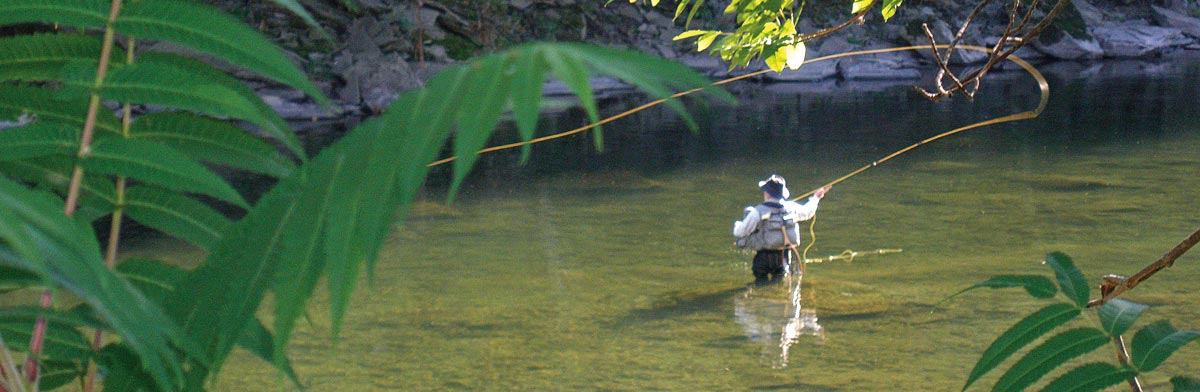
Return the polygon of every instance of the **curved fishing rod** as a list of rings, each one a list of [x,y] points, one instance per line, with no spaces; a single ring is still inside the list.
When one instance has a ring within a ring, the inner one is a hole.
[[[1044,76],[1028,62],[1014,56],[1010,56],[1006,59],[1012,61],[1021,67],[1033,77],[1038,84],[1040,95],[1039,103],[1035,109],[983,121],[957,128],[920,141],[914,144],[896,151],[824,185],[792,199],[797,200],[810,195],[823,188],[832,186],[920,146],[957,133],[984,126],[1002,123],[1036,118],[1040,115],[1047,105],[1049,97],[1049,85]],[[814,62],[838,57],[928,48],[927,46],[911,46],[905,47],[853,52],[822,57],[814,60]],[[991,53],[989,49],[976,46],[963,45],[956,48],[987,52]],[[943,49],[949,45],[938,45],[938,48]]]
[[[1001,123],[1036,118],[1046,107],[1049,97],[1049,86],[1044,76],[1029,63],[1015,56],[1007,56],[1007,60],[1012,61],[1021,67],[1037,81],[1041,96],[1038,106],[1033,110],[1009,115],[972,124],[939,134],[897,151],[860,168],[848,174],[793,199],[797,200],[810,195],[822,188],[832,186],[908,151],[941,138],[974,128]],[[608,123],[673,99],[688,95],[709,88],[726,84],[771,72],[770,68],[718,81],[708,86],[695,88],[674,94],[669,97],[655,100],[598,121],[568,131],[524,141],[490,147],[479,150],[477,154],[486,153],[529,145],[581,133],[601,125]],[[901,51],[930,49],[930,46],[907,46],[901,47],[858,51],[835,54],[804,61],[805,64],[845,57]],[[987,52],[991,53],[988,48],[966,45],[960,45],[955,48]],[[452,156],[428,164],[429,167],[445,164],[453,161],[458,157]],[[950,45],[937,45],[937,49],[946,49]]]

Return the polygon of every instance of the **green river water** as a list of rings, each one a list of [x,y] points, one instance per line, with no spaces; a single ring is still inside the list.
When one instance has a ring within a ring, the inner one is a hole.
[[[1040,261],[1052,250],[1069,253],[1092,283],[1105,273],[1130,275],[1156,259],[1200,226],[1200,81],[1194,68],[1166,79],[1052,77],[1052,106],[1037,120],[977,129],[915,150],[835,186],[818,209],[811,257],[895,247],[904,252],[808,265],[802,305],[818,317],[824,336],[802,335],[783,356],[780,333],[789,320],[786,287],[749,291],[751,254],[733,247],[730,229],[744,207],[761,201],[755,182],[774,172],[785,176],[794,195],[803,193],[916,141],[971,122],[1032,108],[1037,98],[1029,79],[1013,76],[992,82],[975,102],[925,102],[903,85],[855,92],[848,86],[737,85],[741,106],[696,108],[701,131],[692,136],[671,112],[653,111],[605,127],[606,151],[597,154],[586,136],[535,146],[530,164],[518,166],[515,152],[485,157],[452,207],[441,204],[445,170],[434,171],[430,193],[388,240],[372,279],[357,291],[338,342],[330,341],[327,298],[320,291],[310,305],[311,322],[300,322],[289,353],[303,382],[312,391],[602,390],[609,391],[724,391],[728,390],[875,391],[958,391],[984,348],[1010,325],[1045,304],[1016,289],[973,291],[936,305],[951,294],[994,275],[1018,273],[1052,274]],[[1194,250],[1125,297],[1153,305],[1138,324],[1168,318],[1179,328],[1200,329],[1200,251]],[[239,351],[219,376],[214,391],[280,390],[281,380],[268,364]],[[1200,346],[1185,347],[1143,382],[1164,391],[1170,375],[1196,375]],[[547,121],[548,133],[580,125],[579,117],[568,114]],[[631,97],[601,105],[613,112],[645,100]],[[1112,347],[1104,347],[1089,359],[1111,361]],[[979,382],[990,386],[999,371]]]

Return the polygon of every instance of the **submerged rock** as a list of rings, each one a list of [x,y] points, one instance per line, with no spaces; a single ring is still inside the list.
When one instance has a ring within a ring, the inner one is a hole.
[[[1021,177],[1018,180],[1026,183],[1035,189],[1045,191],[1070,192],[1090,191],[1113,187],[1119,187],[1124,185],[1103,178],[1084,176],[1044,175]]]
[[[647,192],[660,190],[666,185],[662,182],[645,177],[635,172],[626,170],[586,173],[579,175],[572,175],[570,179],[550,181],[553,187],[562,187],[564,191],[591,194],[607,194],[637,192]]]

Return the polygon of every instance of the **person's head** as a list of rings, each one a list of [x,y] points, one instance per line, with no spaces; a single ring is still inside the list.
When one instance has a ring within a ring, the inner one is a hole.
[[[786,199],[790,197],[790,193],[786,186],[786,182],[783,177],[775,174],[773,174],[766,179],[758,183],[759,187],[764,193],[764,198],[779,199]]]

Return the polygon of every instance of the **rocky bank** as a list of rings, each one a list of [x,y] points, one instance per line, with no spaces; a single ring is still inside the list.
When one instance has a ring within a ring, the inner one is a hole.
[[[267,101],[289,119],[329,118],[380,111],[401,92],[417,88],[443,66],[520,43],[537,40],[576,41],[630,48],[677,60],[715,78],[761,69],[762,64],[729,71],[727,65],[705,53],[696,53],[692,43],[670,39],[684,30],[681,22],[673,20],[673,5],[662,4],[657,8],[625,1],[551,0],[423,0],[328,0],[309,5],[332,39],[326,39],[293,16],[267,3],[225,2],[226,9],[245,18],[284,47],[330,97],[341,103],[341,113],[327,113],[318,109],[299,93],[275,88],[265,82],[254,83]],[[1016,55],[1040,65],[1073,70],[1114,59],[1134,60],[1133,72],[1154,72],[1157,64],[1200,59],[1200,5],[1193,0],[1075,0],[1044,34]],[[865,22],[808,44],[808,57],[868,49],[929,44],[919,26],[925,22],[943,44],[976,4],[974,0],[904,2],[895,17],[885,23],[875,12]],[[764,81],[798,83],[834,80],[911,82],[933,67],[929,53],[909,51],[841,59],[805,65],[801,70],[763,76]],[[990,47],[1008,21],[1008,13],[997,4],[977,17],[968,28],[966,44]],[[810,3],[800,24],[801,31],[813,31],[840,23],[848,17],[849,2]],[[709,2],[698,14],[691,28],[731,28],[733,19],[720,13],[727,2]],[[968,65],[986,60],[982,52],[957,51],[953,62]],[[597,80],[599,89],[622,87],[614,81]],[[549,83],[546,94],[566,93],[565,89]]]

